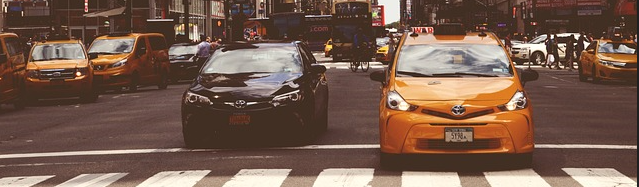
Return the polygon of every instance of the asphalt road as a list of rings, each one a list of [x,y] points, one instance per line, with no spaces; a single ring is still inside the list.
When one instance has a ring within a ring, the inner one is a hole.
[[[425,186],[430,183],[436,186],[589,186],[601,183],[605,186],[625,185],[637,186],[637,85],[623,82],[606,82],[598,84],[579,82],[576,72],[561,70],[551,70],[533,66],[540,74],[539,80],[527,83],[526,88],[533,103],[537,147],[532,169],[510,168],[508,164],[497,158],[440,158],[412,160],[405,170],[384,170],[379,167],[377,112],[379,97],[379,83],[369,80],[368,76],[371,71],[382,70],[383,66],[375,63],[369,72],[350,72],[343,63],[326,62],[330,90],[329,115],[329,130],[312,142],[310,146],[298,146],[291,142],[238,136],[228,143],[244,142],[235,147],[224,149],[192,150],[183,148],[180,117],[180,97],[188,86],[187,82],[171,85],[165,90],[159,90],[155,87],[145,87],[134,93],[106,93],[101,95],[97,103],[81,104],[76,99],[45,100],[22,110],[16,110],[5,104],[0,110],[0,186],[55,186],[60,184],[72,186],[84,185],[95,186],[192,186],[377,186]],[[280,140],[288,137],[272,137]],[[329,60],[318,56],[318,60]]]

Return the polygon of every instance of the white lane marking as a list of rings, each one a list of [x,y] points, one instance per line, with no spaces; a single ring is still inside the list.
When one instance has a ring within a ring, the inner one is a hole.
[[[161,172],[149,178],[142,183],[137,186],[139,187],[189,187],[193,186],[210,172],[210,170],[193,170],[191,171],[169,171]]]
[[[368,187],[372,186],[369,183],[373,180],[374,174],[374,169],[370,168],[366,169],[326,169],[320,173],[317,179],[314,183],[313,187],[337,187],[335,186],[344,187]]]
[[[105,174],[83,174],[76,177],[56,186],[57,187],[105,187],[125,176],[128,174],[126,173],[107,173]]]
[[[568,174],[583,186],[586,187],[637,187],[637,183],[616,170],[611,168],[562,168],[562,170]]]
[[[41,182],[50,178],[54,177],[54,175],[51,175],[47,176],[30,176],[14,177],[10,177],[0,178],[0,187],[27,187],[35,185]]]
[[[521,187],[551,187],[541,176],[531,169],[521,169],[523,170],[502,171],[488,172],[484,172],[485,177],[491,186],[492,187],[510,187],[514,186]]]
[[[461,187],[461,182],[459,177],[456,172],[403,172],[402,177],[402,187]]]
[[[229,181],[224,184],[223,187],[277,187],[281,186],[284,181],[287,177],[291,171],[291,169],[242,169]]]
[[[74,156],[84,156],[107,155],[145,154],[156,153],[173,153],[196,152],[225,151],[222,149],[195,149],[173,148],[167,148],[165,149],[139,149],[117,150],[101,150],[79,151],[57,152],[31,153],[5,154],[0,155],[0,159],[28,158],[51,157]],[[637,150],[637,145],[600,145],[578,144],[536,144],[534,148],[545,149],[597,149],[620,150]],[[353,144],[351,145],[312,145],[297,147],[266,148],[262,148],[261,150],[329,150],[352,149],[378,149],[380,148],[379,144]]]

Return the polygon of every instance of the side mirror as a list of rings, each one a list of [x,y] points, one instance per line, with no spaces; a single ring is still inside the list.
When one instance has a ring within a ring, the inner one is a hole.
[[[595,50],[594,49],[591,49],[587,50],[587,53],[592,54],[596,53],[595,52]]]
[[[5,54],[0,54],[0,64],[4,64],[4,63],[8,62],[8,56]]]
[[[327,69],[326,68],[325,66],[317,64],[312,64],[310,69],[311,73],[318,74],[325,73]]]
[[[371,80],[379,82],[383,84],[385,83],[386,79],[386,73],[382,70],[377,70],[379,71],[372,72],[369,77],[370,77]]]
[[[90,53],[88,54],[89,56],[89,60],[92,60],[98,58],[98,54],[96,53]]]
[[[526,82],[538,80],[539,76],[539,73],[536,71],[531,69],[527,69],[521,70],[523,69],[518,69],[518,70],[520,73],[520,80],[525,84]]]

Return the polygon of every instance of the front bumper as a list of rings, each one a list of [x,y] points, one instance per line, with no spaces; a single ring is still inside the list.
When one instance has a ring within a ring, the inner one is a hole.
[[[376,61],[383,62],[385,62],[390,61],[389,56],[387,54],[383,53],[376,53],[376,56],[375,54]]]
[[[132,80],[131,81],[132,74],[128,70],[126,65],[121,67],[104,70],[94,70],[94,81],[97,87],[106,88],[121,87],[126,86],[130,84]]]
[[[93,82],[90,76],[81,76],[74,79],[61,79],[43,80],[35,78],[27,78],[25,85],[26,87],[26,92],[31,96],[39,98],[47,98],[70,97],[74,97],[81,96],[85,94],[93,93]]]
[[[603,79],[610,80],[636,80],[637,78],[637,69],[635,64],[634,67],[624,67],[606,66],[598,64],[596,69],[597,71],[598,77]]]
[[[384,153],[397,154],[475,154],[488,153],[492,154],[501,153],[513,154],[518,153],[529,153],[533,151],[534,147],[534,128],[529,110],[509,111],[505,112],[495,109],[493,113],[477,117],[461,120],[449,119],[441,117],[425,114],[418,110],[413,112],[407,112],[389,111],[387,108],[380,117],[380,137],[381,151]],[[463,128],[472,128],[474,132],[474,141],[471,143],[459,143],[445,142],[444,129],[448,127]]]
[[[528,61],[530,57],[530,54],[527,53],[529,53],[528,50],[523,49],[519,48],[512,48],[511,53],[511,59],[515,61]]]

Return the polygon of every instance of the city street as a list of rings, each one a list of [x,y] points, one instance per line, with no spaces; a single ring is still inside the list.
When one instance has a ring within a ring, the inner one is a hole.
[[[143,87],[133,93],[120,93],[108,92],[101,95],[96,103],[84,104],[75,99],[43,100],[18,111],[9,105],[1,105],[0,113],[0,186],[164,186],[225,186],[232,187],[255,186],[265,187],[276,186],[294,187],[309,186],[387,187],[400,186],[471,186],[475,187],[508,186],[637,186],[637,83],[606,81],[600,83],[580,82],[576,71],[558,70],[532,66],[540,75],[539,79],[525,85],[533,106],[536,144],[533,167],[528,169],[512,168],[497,158],[479,159],[465,157],[457,159],[441,158],[411,160],[414,164],[402,170],[384,170],[379,165],[379,133],[378,127],[379,83],[369,79],[369,74],[386,67],[374,62],[368,72],[352,72],[347,69],[347,63],[335,63],[317,53],[316,58],[328,69],[326,73],[330,93],[328,131],[312,141],[310,145],[300,145],[296,142],[286,141],[287,137],[257,138],[237,137],[229,141],[229,149],[186,149],[183,142],[180,110],[181,98],[189,83],[183,82],[170,85],[167,90],[159,90],[155,87]]]

